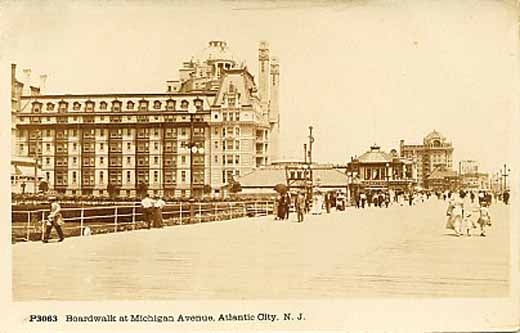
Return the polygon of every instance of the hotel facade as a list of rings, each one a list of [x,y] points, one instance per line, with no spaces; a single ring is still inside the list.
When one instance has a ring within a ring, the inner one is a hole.
[[[277,59],[270,56],[268,43],[261,41],[258,51],[258,83],[244,64],[238,62],[224,41],[211,41],[198,58],[183,63],[178,80],[167,81],[165,92],[158,93],[114,94],[47,94],[34,90],[22,93],[13,105],[12,118],[16,143],[12,149],[16,156],[33,158],[39,163],[43,180],[56,192],[72,195],[101,195],[136,196],[139,187],[145,185],[149,193],[171,197],[221,193],[232,178],[251,172],[254,168],[268,164],[278,159],[279,121],[279,65]],[[13,86],[22,86],[13,74]]]

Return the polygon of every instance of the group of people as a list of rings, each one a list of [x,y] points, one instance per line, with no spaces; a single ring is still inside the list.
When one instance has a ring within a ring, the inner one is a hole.
[[[145,197],[142,199],[141,204],[143,208],[143,219],[148,229],[155,228],[163,228],[163,223],[162,210],[167,203],[159,196],[155,196],[155,198],[151,198],[149,194],[145,194]]]
[[[292,193],[288,191],[279,194],[276,202],[277,204],[275,220],[288,220],[290,215],[291,207],[294,207],[297,217],[297,222],[303,222],[305,214],[320,215],[324,209],[328,214],[334,206],[338,210],[345,210],[346,204],[346,198],[342,193],[330,192],[323,193],[321,192],[316,192],[312,195],[312,199],[306,192],[302,191]]]
[[[490,210],[488,209],[490,201],[486,200],[486,196],[479,197],[478,203],[470,193],[470,201],[467,200],[467,193],[462,191],[458,193],[447,193],[448,207],[446,213],[448,217],[446,228],[449,229],[454,230],[457,237],[460,237],[464,235],[471,236],[471,230],[477,228],[477,224],[480,228],[480,236],[485,237],[487,228],[492,225]]]

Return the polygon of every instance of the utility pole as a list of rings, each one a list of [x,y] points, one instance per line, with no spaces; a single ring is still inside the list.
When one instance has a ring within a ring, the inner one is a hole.
[[[313,128],[313,126],[309,126],[309,137],[308,135],[309,141],[308,161],[309,170],[310,186],[310,199],[312,199],[314,185],[313,180],[312,161],[312,145],[314,142],[314,138],[312,134]]]
[[[313,126],[309,126],[309,137],[308,135],[309,141],[309,162],[312,166],[312,146],[314,142],[314,138],[312,134],[313,128]]]
[[[305,144],[303,145],[304,149],[304,164],[307,164],[307,144]]]

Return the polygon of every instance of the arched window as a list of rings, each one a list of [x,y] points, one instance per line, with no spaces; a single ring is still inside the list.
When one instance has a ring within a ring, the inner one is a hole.
[[[103,101],[101,102],[100,103],[100,109],[102,110],[106,110],[108,105],[107,106],[107,102]]]
[[[73,110],[75,111],[79,111],[81,107],[81,104],[78,102],[74,102],[73,105]]]
[[[49,111],[53,111],[55,106],[54,105],[54,104],[50,102],[46,104],[46,110]]]
[[[160,101],[156,100],[153,105],[154,107],[154,109],[159,109],[161,108],[161,104],[162,104]]]
[[[181,109],[186,110],[188,109],[189,103],[187,100],[182,100],[181,103]]]
[[[128,101],[127,104],[127,109],[129,110],[133,110],[135,105],[136,104],[132,101]]]

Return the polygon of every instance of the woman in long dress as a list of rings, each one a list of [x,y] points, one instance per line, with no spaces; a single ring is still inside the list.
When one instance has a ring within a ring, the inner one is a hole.
[[[313,200],[312,213],[314,215],[321,215],[322,208],[324,199],[323,196],[320,192],[318,192],[313,196]]]
[[[453,196],[449,199],[447,215],[449,216],[446,227],[455,231],[456,235],[460,237],[462,235],[463,221],[463,200],[454,193]]]

